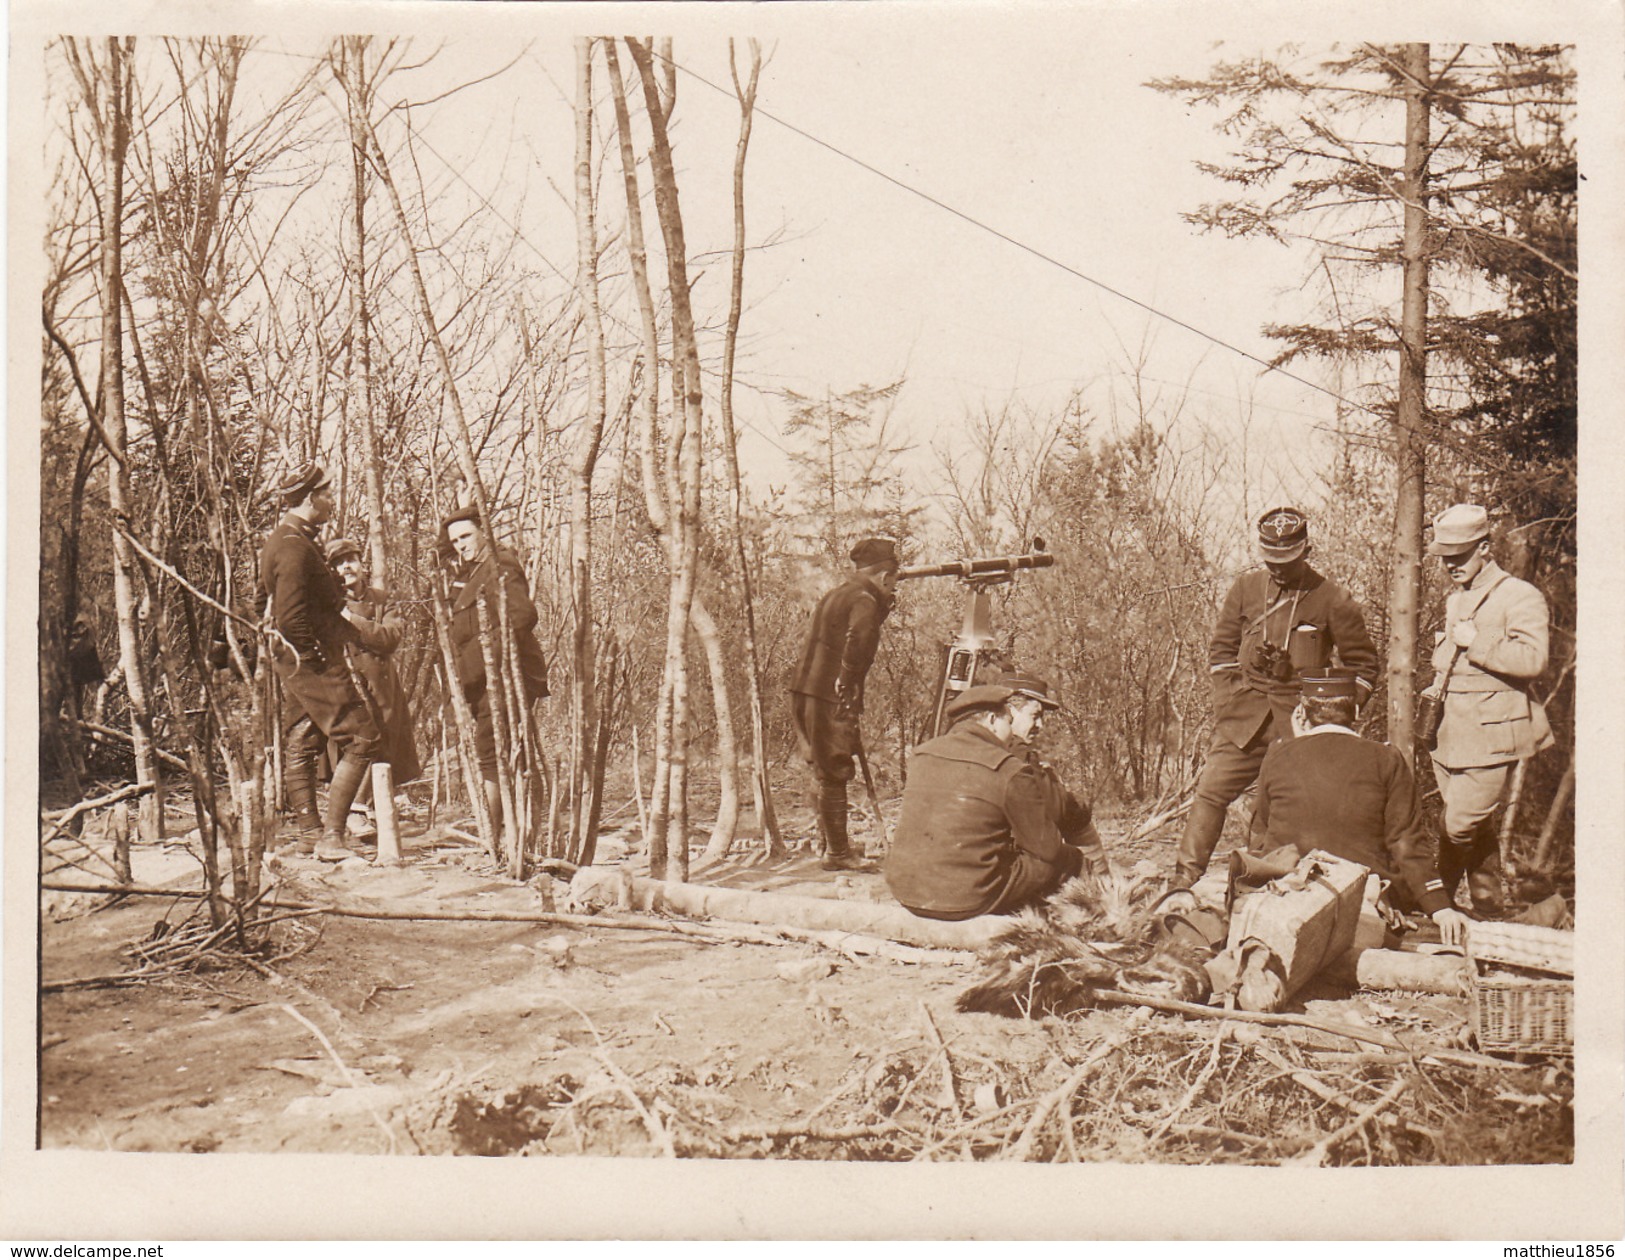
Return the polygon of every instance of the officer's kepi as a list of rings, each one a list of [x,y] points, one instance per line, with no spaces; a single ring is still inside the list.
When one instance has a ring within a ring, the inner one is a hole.
[[[1308,545],[1307,518],[1300,510],[1292,507],[1277,507],[1263,514],[1258,521],[1258,542],[1260,554],[1269,563],[1288,563],[1302,556]]]
[[[1331,700],[1341,699],[1358,700],[1358,676],[1354,670],[1344,667],[1331,667],[1322,672],[1302,675],[1300,679],[1300,693],[1303,698]]]

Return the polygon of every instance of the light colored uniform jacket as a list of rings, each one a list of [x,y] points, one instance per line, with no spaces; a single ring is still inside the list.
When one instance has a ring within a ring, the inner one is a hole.
[[[1453,591],[1446,600],[1445,630],[1437,637],[1432,659],[1437,687],[1454,654],[1456,659],[1448,681],[1443,717],[1433,760],[1444,769],[1483,767],[1525,759],[1554,743],[1543,707],[1529,694],[1533,681],[1545,670],[1548,659],[1548,608],[1544,597],[1534,585],[1512,577],[1491,560],[1466,590]],[[1472,620],[1477,631],[1471,646],[1457,654],[1452,631],[1460,620]]]

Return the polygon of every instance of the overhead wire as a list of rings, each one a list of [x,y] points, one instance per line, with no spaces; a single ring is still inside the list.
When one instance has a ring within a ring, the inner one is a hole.
[[[1105,292],[1260,366],[1266,372],[1285,378],[1358,411],[1382,418],[1383,412],[1274,363],[1121,290],[989,224],[758,105],[753,111],[787,130],[986,233]],[[572,279],[445,156],[430,141],[408,115],[401,119],[414,142],[428,151],[455,180],[463,185],[482,205],[520,240],[561,280],[573,284]],[[682,63],[655,50],[654,56],[720,95],[731,97],[733,93]],[[787,449],[748,420],[745,426],[784,454]],[[1301,412],[1252,401],[1256,405],[1285,414],[1307,416]],[[611,313],[610,320],[624,331],[635,332],[629,323]]]
[[[757,104],[754,112],[792,133],[976,228],[1113,296],[1258,365],[1266,372],[1286,378],[1348,406],[1375,415],[1381,415],[1376,409],[1346,397],[1323,385],[1299,375],[1153,305],[1129,294],[1034,246],[1029,244],[793,123]],[[732,97],[731,92],[680,62],[654,50],[654,56],[721,95]]]

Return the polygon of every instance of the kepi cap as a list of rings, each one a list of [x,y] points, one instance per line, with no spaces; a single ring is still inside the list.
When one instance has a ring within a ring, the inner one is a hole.
[[[1483,506],[1475,504],[1458,504],[1446,509],[1433,519],[1434,539],[1427,546],[1428,554],[1438,556],[1452,555],[1470,550],[1489,535],[1490,528],[1487,510]]]
[[[1308,547],[1308,519],[1302,511],[1293,507],[1277,507],[1269,510],[1260,517],[1258,523],[1259,550],[1266,561],[1285,563],[1299,558]]]
[[[305,462],[293,469],[277,488],[277,493],[285,504],[291,506],[300,502],[313,491],[329,483],[329,478],[322,466],[314,462]]]
[[[1010,670],[1003,672],[999,679],[999,684],[1010,689],[1014,694],[1036,699],[1047,709],[1058,709],[1062,707],[1059,701],[1053,697],[1053,693],[1047,681],[1033,674],[1018,670]]]
[[[863,568],[884,564],[899,566],[900,562],[895,541],[889,538],[871,537],[862,539],[853,546],[850,552],[850,558],[856,567]]]
[[[975,712],[996,708],[1016,693],[1009,686],[984,684],[971,687],[959,695],[946,706],[945,714],[950,722],[956,721],[961,717]]]
[[[1345,667],[1330,667],[1318,673],[1305,674],[1300,677],[1300,693],[1303,698],[1310,699],[1338,700],[1343,699],[1359,701],[1359,680],[1355,670]]]
[[[335,565],[342,559],[348,556],[355,556],[359,558],[362,554],[360,546],[352,539],[340,536],[328,541],[324,550],[325,558],[330,565]]]

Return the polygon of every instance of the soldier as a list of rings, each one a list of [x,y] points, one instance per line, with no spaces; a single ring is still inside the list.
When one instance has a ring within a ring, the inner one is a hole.
[[[1308,519],[1296,508],[1284,507],[1268,510],[1258,521],[1258,542],[1264,569],[1245,572],[1229,590],[1210,643],[1209,663],[1213,687],[1214,732],[1177,854],[1173,885],[1188,888],[1202,876],[1221,835],[1228,806],[1254,782],[1270,744],[1291,737],[1290,715],[1298,700],[1298,672],[1322,670],[1331,663],[1333,648],[1342,664],[1355,672],[1360,704],[1371,695],[1379,661],[1359,608],[1347,591],[1309,567]]]
[[[826,870],[869,869],[863,856],[850,851],[847,824],[847,785],[855,774],[854,757],[861,747],[858,726],[863,707],[865,680],[877,650],[881,625],[893,607],[899,561],[894,541],[883,538],[865,538],[854,546],[849,554],[857,571],[847,581],[825,594],[815,610],[799,665],[791,681],[792,709],[800,754],[812,768],[817,787],[815,810],[823,854],[821,865]]]
[[[1019,720],[1029,731],[1043,701],[996,684],[970,687],[947,706],[950,730],[914,749],[900,820],[884,867],[887,883],[897,900],[918,917],[959,921],[987,914],[1011,912],[1038,901],[1082,870],[1083,850],[1064,841],[1055,824],[1044,780],[1013,737]]]
[[[1101,838],[1092,821],[1091,809],[1064,786],[1050,764],[1041,758],[1036,741],[1042,730],[1046,712],[1061,708],[1044,679],[1022,671],[1007,670],[999,678],[999,684],[1010,688],[1016,693],[1012,699],[1013,715],[1012,746],[1036,772],[1042,781],[1050,818],[1064,840],[1083,851],[1083,871],[1096,876],[1109,872],[1110,864]]]
[[[363,698],[372,701],[383,741],[380,759],[389,762],[396,785],[418,778],[422,769],[415,744],[411,711],[393,659],[405,629],[401,618],[387,609],[388,595],[368,582],[359,545],[348,537],[339,537],[326,544],[325,555],[342,582],[347,600],[344,615],[352,624],[375,633],[380,650],[360,649],[353,657],[356,670],[370,694]],[[358,800],[369,799],[370,781],[362,787]]]
[[[1436,677],[1425,694],[1442,700],[1442,715],[1432,759],[1444,809],[1438,869],[1446,894],[1453,897],[1464,873],[1474,911],[1490,918],[1502,911],[1501,870],[1498,837],[1489,819],[1506,790],[1513,766],[1554,743],[1543,706],[1529,694],[1532,683],[1547,667],[1549,616],[1545,598],[1537,588],[1506,573],[1491,557],[1488,513],[1480,504],[1457,504],[1435,517],[1429,553],[1440,557],[1456,590],[1447,597],[1444,629],[1438,636],[1432,659]]]
[[[467,506],[447,516],[442,527],[461,564],[451,611],[451,636],[459,679],[475,716],[475,741],[492,828],[500,830],[502,820],[492,703],[505,703],[504,683],[509,667],[502,642],[503,604],[512,634],[526,707],[549,694],[545,660],[534,630],[539,619],[518,557],[512,551],[491,544],[477,507]],[[494,687],[487,675],[480,614],[482,605],[491,628],[491,645],[498,665],[499,677]]]
[[[380,749],[380,734],[367,706],[354,687],[344,653],[348,647],[383,646],[386,638],[345,620],[342,587],[315,542],[318,529],[331,518],[335,506],[327,476],[318,464],[304,463],[278,488],[287,512],[268,536],[261,553],[261,586],[268,598],[270,622],[280,637],[272,639],[273,663],[291,707],[300,714],[286,741],[285,785],[297,826],[308,828],[315,820],[315,772],[323,735],[345,750],[333,773],[316,857],[334,862],[352,855],[346,843],[346,823],[350,807]]]
[[[1258,778],[1258,803],[1253,822],[1255,851],[1267,853],[1290,846],[1292,861],[1316,848],[1357,863],[1390,881],[1388,896],[1396,910],[1427,914],[1438,924],[1444,944],[1464,944],[1467,919],[1452,907],[1434,869],[1413,775],[1405,757],[1391,746],[1362,738],[1354,730],[1358,690],[1353,671],[1335,669],[1301,678],[1301,699],[1291,718],[1295,738],[1278,742],[1266,752]]]

